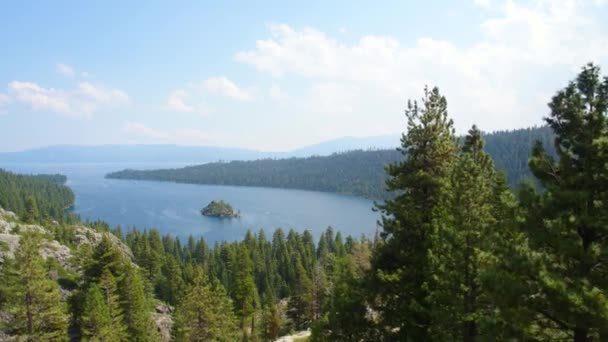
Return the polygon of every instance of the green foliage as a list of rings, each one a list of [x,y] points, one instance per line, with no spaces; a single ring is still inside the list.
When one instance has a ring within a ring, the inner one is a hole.
[[[238,247],[236,263],[232,264],[236,267],[232,270],[233,278],[233,285],[232,294],[236,311],[241,320],[241,328],[245,330],[248,320],[254,312],[257,305],[257,294],[253,272],[253,266],[247,249],[245,244],[243,244]],[[253,334],[254,323],[250,326]]]
[[[289,309],[288,313],[294,322],[296,328],[300,329],[307,326],[312,321],[313,289],[313,285],[307,273],[301,263],[297,263],[296,270],[296,280],[294,290],[289,300]]]
[[[201,214],[205,216],[217,217],[226,218],[238,217],[240,216],[238,212],[234,210],[232,206],[228,203],[222,200],[217,201],[212,201],[205,207],[201,210]]]
[[[263,307],[261,327],[261,336],[263,341],[274,341],[277,339],[282,323],[278,310],[271,292],[268,290],[263,303]]]
[[[329,297],[323,308],[324,315],[313,324],[311,341],[349,341],[372,340],[380,338],[370,327],[370,323],[367,318],[366,292],[364,276],[369,269],[369,261],[371,253],[369,245],[365,244],[354,244],[349,254],[331,259],[331,273],[329,277],[328,286]]]
[[[64,219],[64,210],[74,203],[74,195],[72,191],[61,182],[65,176],[59,175],[19,175],[0,169],[0,207],[14,212],[23,217],[26,222],[33,222],[48,217],[60,221]]]
[[[124,320],[130,340],[135,341],[153,341],[158,340],[157,331],[151,319],[151,309],[149,299],[146,295],[142,278],[134,266],[130,266],[125,269],[125,272],[118,284],[118,291],[120,295],[121,305],[124,315]]]
[[[459,155],[451,175],[450,186],[451,191],[448,195],[449,220],[437,236],[431,251],[436,288],[430,297],[434,305],[432,335],[436,340],[456,339],[460,338],[464,341],[473,341],[477,339],[492,340],[495,335],[494,328],[486,328],[480,321],[493,315],[489,304],[488,291],[483,286],[480,273],[484,270],[484,255],[492,251],[494,241],[490,239],[504,222],[494,213],[500,213],[504,205],[503,201],[499,200],[506,189],[500,186],[502,180],[495,170],[491,159],[483,150],[483,142],[480,131],[474,126],[466,137],[462,151]]]
[[[118,340],[112,326],[112,318],[108,307],[100,289],[96,284],[91,285],[87,291],[84,304],[84,312],[81,319],[82,321],[82,336],[84,340],[93,341],[114,341]]]
[[[383,187],[385,176],[383,172],[384,163],[395,161],[398,156],[393,150],[379,150],[375,151],[355,151],[343,153],[338,153],[328,157],[315,156],[306,158],[268,159],[253,161],[238,161],[213,163],[171,170],[156,170],[146,171],[126,170],[109,174],[108,178],[158,180],[184,183],[253,186],[292,188],[358,195],[373,198],[381,198],[385,195]]]
[[[23,221],[30,224],[36,222],[40,217],[36,200],[34,196],[29,196],[26,200],[25,207],[25,211],[23,217]]]
[[[605,208],[608,203],[608,137],[608,78],[601,79],[599,67],[587,65],[575,80],[555,95],[549,105],[551,113],[545,120],[555,133],[555,150],[559,160],[555,160],[539,143],[533,148],[530,168],[545,190],[537,194],[532,187],[524,188],[520,193],[520,201],[525,209],[523,222],[519,226],[522,235],[521,243],[504,262],[503,269],[510,270],[501,276],[520,285],[500,299],[521,304],[521,310],[514,312],[501,301],[507,319],[516,315],[527,317],[526,321],[515,320],[508,326],[521,335],[539,338],[561,338],[572,336],[577,341],[604,340],[608,335],[608,301],[605,296],[608,289],[608,276],[606,265],[608,247],[605,238],[608,234],[608,213]]]
[[[405,160],[388,166],[385,170],[390,177],[387,183],[388,189],[397,193],[395,199],[378,206],[383,215],[381,241],[374,254],[372,261],[372,289],[374,306],[381,314],[382,325],[388,327],[387,335],[396,334],[395,338],[403,340],[429,340],[430,336],[432,304],[429,297],[433,290],[433,272],[429,253],[440,231],[446,226],[446,194],[449,190],[449,180],[457,149],[452,122],[447,115],[447,102],[435,87],[431,90],[426,89],[422,107],[410,100],[406,114],[408,125],[407,134],[403,135],[401,151],[405,155]]]
[[[65,175],[57,174],[39,174],[35,175],[32,175],[33,178],[53,183],[61,185],[63,185],[67,182],[67,178]]]
[[[158,299],[173,304],[178,308],[185,303],[187,293],[203,273],[208,283],[217,282],[225,289],[231,301],[231,314],[238,319],[240,330],[245,338],[271,340],[280,332],[285,332],[291,327],[308,328],[312,321],[321,318],[333,300],[332,288],[341,278],[333,276],[333,270],[342,258],[353,258],[358,278],[369,263],[369,241],[359,241],[347,236],[348,250],[342,240],[342,235],[329,228],[322,235],[321,241],[331,240],[325,253],[320,253],[321,245],[315,247],[313,235],[306,231],[300,235],[291,229],[287,237],[280,228],[274,232],[272,241],[267,240],[262,230],[256,236],[249,231],[243,241],[230,243],[224,242],[209,248],[203,238],[196,240],[191,236],[185,244],[170,236],[160,238],[163,248],[156,248],[162,252],[157,259],[160,264],[160,274],[150,280]],[[135,261],[145,273],[151,259],[147,245],[158,239],[156,230],[130,230],[124,238],[135,255]],[[95,274],[101,265],[116,265],[115,257],[110,253],[98,251],[94,259],[105,260],[99,265],[91,263],[90,273]],[[290,303],[286,309],[278,301],[282,299]],[[290,319],[283,319],[281,312],[286,311]]]
[[[206,284],[199,278],[195,282],[187,291],[183,299],[176,308],[174,334],[176,341],[238,341],[239,335],[235,317],[232,310],[232,303],[228,298],[225,291],[219,283]]]
[[[163,276],[159,279],[158,292],[159,297],[164,299],[169,305],[176,305],[181,298],[185,287],[184,276],[179,261],[172,255],[166,255],[166,261],[161,272]]]
[[[9,313],[8,319],[2,326],[2,331],[11,336],[16,336],[19,340],[35,341],[44,340],[67,341],[68,317],[64,305],[60,300],[59,288],[56,282],[50,279],[44,266],[44,262],[38,251],[41,243],[41,237],[34,233],[28,233],[21,236],[20,246],[15,255],[15,260],[5,265],[2,270],[2,275],[4,286],[3,292],[6,300],[2,307]]]

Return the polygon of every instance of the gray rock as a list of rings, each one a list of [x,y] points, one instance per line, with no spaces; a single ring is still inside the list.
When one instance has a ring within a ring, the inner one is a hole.
[[[153,320],[156,326],[162,341],[165,342],[171,341],[171,331],[174,323],[172,318],[170,314],[154,312],[152,315]]]
[[[0,236],[0,262],[3,262],[5,257],[13,258],[15,250],[19,247],[19,236],[12,234],[6,234],[2,233]]]
[[[40,248],[40,254],[45,260],[50,257],[55,258],[64,269],[69,270],[74,270],[71,260],[72,254],[70,249],[64,245],[61,244],[55,240],[49,241],[44,241]]]
[[[45,228],[39,225],[22,224],[15,221],[19,218],[13,212],[7,211],[0,207],[0,262],[2,262],[6,256],[12,257],[19,244],[19,233],[31,231],[36,231],[45,234],[50,233]],[[45,240],[40,250],[42,258],[55,257],[63,267],[68,270],[75,270],[75,267],[69,262],[72,256],[71,251],[68,247],[61,244],[55,240]],[[103,234],[83,225],[79,224],[74,227],[76,234],[76,246],[79,247],[83,244],[90,244],[95,247],[102,239]],[[135,260],[130,248],[114,235],[107,233],[110,238],[123,254],[131,260]]]
[[[158,303],[155,307],[156,313],[163,314],[168,314],[172,312],[172,308],[168,305],[163,303]]]

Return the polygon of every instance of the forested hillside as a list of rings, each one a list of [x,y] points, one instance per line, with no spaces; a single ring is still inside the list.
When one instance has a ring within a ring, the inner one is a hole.
[[[362,150],[334,154],[323,157],[315,156],[306,158],[270,159],[251,161],[235,161],[223,163],[213,163],[176,169],[152,170],[147,171],[125,170],[108,174],[107,178],[169,181],[183,183],[291,188],[349,194],[378,199],[383,199],[389,196],[385,189],[386,174],[383,167],[400,159],[402,154],[395,150]],[[498,169],[506,172],[508,184],[515,186],[524,179],[532,176],[527,166],[531,148],[536,140],[540,141],[552,151],[552,133],[548,127],[540,127],[496,132],[484,135],[486,142],[486,150],[494,159]]]
[[[213,163],[176,169],[143,171],[126,170],[109,174],[108,178],[154,180],[187,183],[291,188],[332,192],[357,195],[373,198],[381,198],[385,196],[384,187],[385,174],[383,168],[387,163],[396,161],[400,158],[398,152],[391,150],[377,150],[375,151],[355,151],[335,154],[325,157],[316,156],[305,158],[275,159],[268,159],[252,161],[235,161],[223,163]]]
[[[62,220],[64,216],[64,210],[74,203],[74,195],[70,188],[64,185],[67,179],[64,175],[19,175],[0,169],[0,206],[6,209],[14,212],[21,216],[29,214],[28,220],[35,218],[48,217],[58,220]]]
[[[554,147],[554,135],[550,127],[544,126],[539,127],[519,129],[504,131],[498,131],[482,135],[485,142],[484,151],[489,154],[498,170],[505,173],[508,183],[512,188],[516,188],[524,179],[532,179],[533,177],[528,166],[528,162],[530,157],[532,148],[538,140],[548,151],[550,155],[555,156]]]
[[[36,174],[34,175],[30,175],[30,178],[31,177],[42,180],[62,185],[67,183],[67,176],[59,174]]]

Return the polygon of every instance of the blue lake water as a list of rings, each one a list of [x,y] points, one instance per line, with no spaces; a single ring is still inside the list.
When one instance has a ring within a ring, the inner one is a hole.
[[[120,225],[124,228],[135,226],[141,229],[155,227],[163,234],[168,233],[183,239],[191,234],[196,237],[202,236],[210,243],[223,240],[231,241],[243,238],[248,229],[256,232],[262,227],[269,237],[276,228],[291,229],[301,232],[308,228],[316,238],[329,225],[340,231],[345,235],[350,234],[358,238],[362,233],[368,236],[374,235],[379,214],[371,210],[374,202],[358,197],[300,190],[246,187],[179,184],[164,182],[138,181],[105,179],[105,173],[126,168],[143,169],[180,167],[187,164],[112,164],[108,163],[92,164],[39,164],[29,163],[17,164],[3,163],[0,168],[22,173],[60,173],[68,176],[68,186],[72,188],[77,198],[73,212],[81,215],[83,219],[100,219],[114,226]],[[241,212],[241,219],[221,219],[201,216],[200,209],[213,200],[221,200],[228,202]]]

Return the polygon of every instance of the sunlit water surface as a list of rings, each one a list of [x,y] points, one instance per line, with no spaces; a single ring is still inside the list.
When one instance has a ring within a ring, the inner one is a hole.
[[[202,236],[210,243],[223,240],[231,241],[241,239],[248,229],[256,232],[262,227],[269,238],[275,228],[292,229],[301,232],[308,228],[316,238],[328,226],[359,238],[362,233],[370,237],[375,232],[378,213],[372,211],[373,202],[362,198],[329,193],[284,189],[249,187],[178,184],[166,182],[139,181],[104,179],[106,173],[126,168],[145,169],[182,167],[186,164],[112,164],[108,163],[92,164],[38,164],[30,163],[8,164],[4,163],[0,168],[22,173],[60,173],[68,176],[67,185],[72,188],[77,198],[73,211],[84,219],[100,219],[114,226],[146,228],[157,227],[163,234],[168,233],[183,239],[191,234],[196,237]],[[221,219],[201,216],[200,209],[213,200],[221,200],[228,202],[241,212],[241,219]]]

